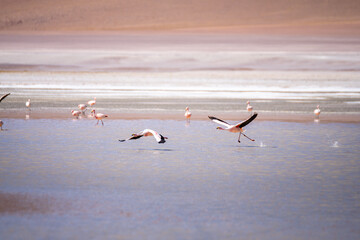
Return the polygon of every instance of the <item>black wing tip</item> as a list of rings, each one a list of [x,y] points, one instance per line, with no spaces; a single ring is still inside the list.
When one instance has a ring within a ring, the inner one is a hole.
[[[159,134],[161,138],[161,140],[157,143],[162,144],[166,142],[165,137],[164,137],[160,134]]]
[[[12,93],[6,93],[8,94],[4,94],[4,95],[0,97],[0,102],[5,99],[5,98],[11,94]]]
[[[216,119],[216,118],[212,116],[208,116],[208,118],[212,120],[215,119]]]
[[[125,142],[127,140],[120,140],[120,139],[117,141],[121,142]]]

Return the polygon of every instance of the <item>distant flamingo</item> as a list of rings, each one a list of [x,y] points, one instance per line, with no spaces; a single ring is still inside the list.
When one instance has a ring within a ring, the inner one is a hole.
[[[103,121],[102,120],[102,119],[107,117],[109,116],[101,113],[97,113],[96,115],[95,110],[92,110],[91,112],[96,119],[98,120],[96,125],[98,125],[99,121],[101,121],[102,123],[102,125],[104,125]]]
[[[91,107],[93,107],[96,103],[96,97],[94,97],[94,100],[92,100],[88,101],[88,105]]]
[[[86,114],[85,113],[87,106],[84,104],[80,104],[79,103],[78,108],[81,110],[82,114]]]
[[[320,108],[319,107],[321,106],[317,105],[317,107],[314,111],[315,117],[318,118],[319,118],[319,116],[321,112]]]
[[[2,132],[3,128],[2,130],[3,123],[2,119],[1,121],[0,119],[0,129]]]
[[[149,136],[154,136],[156,140],[159,144],[167,142],[164,140],[169,138],[163,136],[155,131],[150,129],[146,129],[136,134],[132,134],[132,136],[130,138],[118,141],[123,142],[129,140],[133,140],[138,139],[144,136],[146,137]]]
[[[190,123],[190,119],[192,115],[193,114],[189,111],[189,107],[186,107],[184,117],[185,115],[185,117],[188,123],[189,121]]]
[[[256,113],[254,113],[251,117],[244,121],[236,124],[235,125],[231,125],[224,121],[218,118],[212,116],[208,116],[211,120],[217,123],[225,126],[227,128],[217,127],[217,129],[222,130],[224,130],[235,133],[239,132],[238,142],[240,143],[240,136],[243,135],[247,138],[252,141],[256,141],[247,136],[242,132],[244,131],[242,128],[249,124],[251,122],[256,118],[258,114]]]
[[[29,111],[30,110],[32,109],[30,109],[31,105],[31,101],[29,98],[28,100],[25,104]]]
[[[78,119],[81,113],[81,112],[76,110],[72,110],[72,112],[71,110],[72,116],[76,117],[76,119]]]
[[[247,101],[247,110],[250,114],[251,116],[253,109],[254,108],[250,105],[250,101]]]

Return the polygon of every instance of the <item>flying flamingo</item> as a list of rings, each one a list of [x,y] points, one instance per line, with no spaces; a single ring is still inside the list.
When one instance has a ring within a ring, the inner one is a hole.
[[[81,110],[82,114],[86,114],[85,113],[87,106],[84,104],[80,104],[79,103],[78,108]]]
[[[250,114],[251,116],[253,109],[254,108],[250,105],[250,101],[247,101],[247,110]]]
[[[186,107],[184,117],[185,115],[185,117],[188,123],[189,121],[190,123],[190,119],[192,115],[193,114],[189,111],[189,107]]]
[[[81,112],[76,110],[72,110],[72,112],[71,110],[72,116],[76,117],[76,119],[78,119],[80,114],[81,114]]]
[[[0,120],[0,128],[2,132],[3,128],[2,130],[3,123],[3,122],[4,121]]]
[[[249,124],[251,122],[256,118],[258,114],[256,113],[253,114],[253,115],[246,120],[242,122],[238,123],[234,125],[230,125],[230,124],[218,118],[212,116],[208,116],[211,120],[226,127],[227,128],[217,127],[217,129],[222,130],[224,130],[235,133],[239,132],[238,142],[240,143],[240,139],[241,135],[243,135],[247,138],[252,141],[256,141],[247,136],[243,133],[244,131],[242,128]]]
[[[314,111],[315,117],[318,118],[319,118],[319,116],[321,112],[320,108],[319,107],[321,106],[317,105],[317,107]]]
[[[28,100],[25,104],[29,111],[30,110],[32,109],[30,109],[31,105],[31,101],[29,98]]]
[[[167,142],[164,140],[169,138],[163,136],[155,131],[150,129],[146,129],[142,131],[138,133],[134,134],[129,138],[128,139],[120,140],[118,141],[123,142],[129,140],[133,140],[138,139],[144,136],[146,137],[149,136],[154,136],[156,140],[159,144]]]
[[[6,93],[8,94],[4,94],[0,99],[0,102],[5,99],[9,94],[10,96],[10,93]]]
[[[96,115],[95,110],[92,110],[91,112],[96,119],[98,120],[96,125],[98,125],[99,121],[101,121],[102,123],[102,125],[104,125],[103,121],[102,120],[102,119],[107,117],[109,116],[101,113],[97,113]]]
[[[93,107],[96,103],[96,97],[94,97],[94,100],[92,100],[88,101],[88,105],[91,107]]]

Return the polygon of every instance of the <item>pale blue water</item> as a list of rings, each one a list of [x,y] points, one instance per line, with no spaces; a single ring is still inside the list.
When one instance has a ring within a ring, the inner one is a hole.
[[[0,239],[359,239],[360,211],[360,124],[267,122],[255,121],[247,127],[246,134],[257,141],[251,142],[244,138],[238,144],[236,134],[216,130],[217,125],[209,121],[193,121],[186,127],[184,121],[160,120],[107,120],[104,127],[98,126],[92,120],[37,120],[3,119],[5,131],[0,132],[0,194],[14,193],[22,201],[33,200],[35,209],[20,209],[12,212],[0,211]],[[121,143],[117,141],[145,128],[154,129],[170,139],[164,144],[157,144],[152,137]]]

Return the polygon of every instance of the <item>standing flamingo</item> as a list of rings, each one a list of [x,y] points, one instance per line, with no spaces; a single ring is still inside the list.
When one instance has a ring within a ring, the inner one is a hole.
[[[247,101],[247,110],[250,114],[251,117],[253,109],[254,108],[250,105],[250,101]]]
[[[167,142],[164,140],[169,138],[163,136],[155,131],[150,129],[146,129],[142,131],[138,133],[134,134],[129,138],[128,139],[120,140],[118,141],[123,142],[129,140],[133,140],[138,139],[144,136],[146,137],[149,136],[154,136],[156,140],[159,144]]]
[[[76,110],[72,110],[72,112],[71,110],[72,116],[76,117],[76,119],[78,119],[81,113],[81,112]]]
[[[94,97],[94,100],[92,100],[88,101],[88,105],[91,107],[93,107],[96,103],[96,97]]]
[[[222,130],[224,130],[235,133],[239,132],[238,142],[240,143],[240,136],[243,135],[247,138],[252,141],[256,141],[247,136],[242,132],[244,131],[242,128],[249,124],[251,122],[256,118],[258,114],[256,113],[254,113],[251,117],[244,121],[236,124],[235,125],[231,125],[228,123],[218,118],[212,116],[208,116],[211,120],[217,123],[225,126],[227,128],[217,127],[217,129]]]
[[[103,121],[102,120],[102,119],[107,117],[109,116],[101,113],[97,113],[96,115],[95,110],[92,110],[91,112],[96,119],[98,120],[96,125],[98,125],[99,121],[101,121],[102,123],[102,125],[104,125]]]
[[[81,111],[84,116],[85,114],[85,113],[87,106],[84,104],[79,104],[78,107]]]
[[[186,119],[186,120],[189,124],[190,120],[190,119],[192,115],[193,114],[189,111],[189,107],[186,107],[185,110],[185,114],[184,115]]]
[[[29,111],[32,109],[30,109],[31,105],[31,101],[29,98],[28,100],[25,104]]]
[[[315,117],[318,118],[319,118],[319,116],[321,112],[320,108],[319,107],[321,106],[317,105],[317,107],[314,111]]]

